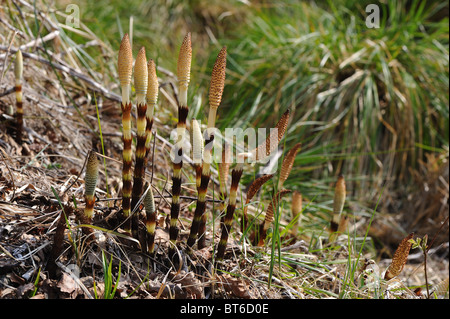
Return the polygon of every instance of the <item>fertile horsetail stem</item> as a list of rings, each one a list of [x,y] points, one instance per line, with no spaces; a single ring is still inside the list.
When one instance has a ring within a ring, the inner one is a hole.
[[[216,259],[217,261],[221,261],[224,257],[229,235],[231,229],[234,213],[236,209],[237,192],[239,184],[243,172],[243,159],[242,162],[238,161],[237,165],[233,169],[231,175],[232,175],[232,179],[230,188],[228,204],[226,210],[225,216],[221,221],[221,237],[218,245]],[[237,156],[242,156],[244,160],[244,158],[248,155],[240,154]]]
[[[130,44],[128,34],[125,34],[121,42],[118,58],[118,72],[122,96],[121,106],[122,114],[123,138],[123,158],[122,179],[123,183],[122,190],[122,208],[125,221],[124,230],[130,233],[131,231],[131,221],[129,218],[131,211],[132,176],[132,147],[131,112],[130,89],[132,70],[133,61],[131,45]]]
[[[301,193],[297,191],[294,191],[292,195],[292,207],[291,205],[292,218],[293,220],[297,220],[293,227],[293,234],[296,235],[298,231],[298,226],[300,223],[301,212],[302,212],[303,201]]]
[[[278,184],[278,188],[276,189],[282,189],[282,187],[284,183],[288,177],[292,169],[295,158],[301,146],[301,143],[297,143],[291,150],[290,149],[284,158],[281,167],[280,174]]]
[[[223,47],[218,55],[212,71],[209,94],[209,102],[210,108],[208,118],[208,128],[215,127],[216,113],[221,101],[223,93],[225,82],[226,61],[227,51],[226,47]]]
[[[19,49],[16,54],[16,58],[14,67],[15,81],[16,105],[16,140],[20,145],[22,141],[23,129],[23,107],[22,86],[23,64],[23,59],[22,54]]]
[[[203,216],[205,212],[206,202],[206,195],[210,177],[210,167],[212,160],[212,149],[214,141],[214,135],[210,129],[214,128],[215,124],[217,110],[221,101],[225,83],[226,55],[226,47],[223,47],[219,53],[215,62],[212,72],[210,84],[209,101],[210,106],[208,120],[208,128],[206,132],[205,145],[203,156],[201,179],[200,187],[198,189],[198,194],[197,205],[194,214],[189,237],[187,243],[189,247],[193,246],[198,237],[204,236],[204,232],[206,220]],[[199,249],[201,249],[204,242],[201,243]]]
[[[255,160],[258,161],[262,160],[271,154],[278,146],[285,132],[287,127],[290,114],[289,108],[282,116],[277,124],[274,129],[270,131],[269,135],[263,143],[258,146],[255,150],[253,150]]]
[[[147,159],[150,151],[151,146],[151,142],[153,122],[153,115],[157,104],[159,84],[158,83],[158,79],[156,73],[156,69],[154,61],[151,58],[148,63],[148,78],[147,101],[147,107],[146,116],[147,126],[146,124],[147,137],[145,147],[146,145],[146,155]]]
[[[192,139],[193,157],[192,156],[194,170],[196,175],[196,188],[198,193],[201,185],[202,167],[202,161],[204,149],[204,142],[200,126],[197,120],[193,119],[191,122]],[[201,221],[200,226],[199,232],[203,233],[207,230],[205,229],[206,225],[206,215],[204,214]],[[202,236],[198,242],[198,246],[203,248],[205,245],[205,236]]]
[[[341,222],[341,215],[344,207],[346,196],[346,187],[345,180],[343,175],[339,175],[338,179],[335,186],[335,190],[333,206],[333,214],[332,219],[330,223],[330,232],[329,241],[332,242],[336,239],[337,233],[339,229],[339,225]],[[341,225],[342,230],[343,225]]]
[[[95,189],[97,184],[99,172],[99,164],[97,156],[95,152],[91,151],[88,158],[86,166],[85,183],[85,204],[86,204],[84,212],[84,219],[85,217],[84,223],[90,223],[93,217],[94,213],[95,193]]]
[[[180,48],[178,59],[177,68],[177,75],[179,91],[179,104],[182,106],[187,106],[187,96],[188,88],[190,81],[190,76],[192,55],[191,34],[188,32],[184,39]]]
[[[242,231],[244,231],[248,226],[248,217],[247,213],[248,209],[248,206],[250,202],[254,196],[264,184],[274,176],[274,174],[266,174],[254,180],[248,189],[245,204],[243,208],[243,217],[242,215],[243,220],[241,221]]]
[[[264,245],[264,243],[267,233],[267,231],[271,223],[273,222],[274,218],[274,207],[277,207],[279,202],[283,196],[291,192],[292,191],[284,189],[279,191],[278,191],[276,195],[273,197],[271,202],[270,202],[266,212],[264,221],[261,223],[258,232],[254,235],[253,240],[254,238],[254,244],[256,244],[260,247]]]
[[[408,256],[410,250],[412,246],[412,242],[410,241],[413,237],[415,233],[411,233],[402,240],[393,256],[392,261],[385,273],[384,278],[385,280],[389,280],[399,275],[403,269],[407,261]]]
[[[154,254],[154,244],[156,224],[156,210],[155,205],[154,198],[151,186],[150,186],[144,199],[144,205],[146,213],[146,218],[145,222],[147,233],[146,232],[147,252],[150,254]]]
[[[185,37],[181,46],[178,59],[177,72],[179,91],[178,104],[177,142],[174,147],[174,153],[175,157],[173,161],[172,192],[172,197],[171,214],[169,235],[171,244],[169,250],[169,254],[172,259],[175,255],[175,249],[179,230],[178,227],[178,220],[180,208],[179,198],[181,191],[181,171],[183,163],[182,159],[183,153],[184,134],[185,134],[187,116],[189,111],[187,103],[187,92],[190,80],[190,72],[192,55],[191,38],[190,32]]]
[[[134,73],[134,80],[137,103],[137,139],[135,155],[135,164],[133,182],[131,208],[134,212],[138,203],[143,191],[144,180],[146,159],[146,149],[147,133],[146,128],[147,120],[146,116],[147,108],[146,97],[148,85],[148,72],[146,54],[143,46],[138,53],[135,64]],[[138,218],[139,214],[136,212],[132,218],[132,231],[135,238],[137,237],[138,223]]]
[[[226,207],[224,207],[224,202],[227,196],[227,185],[230,165],[231,163],[231,150],[230,145],[226,142],[225,141],[224,147],[222,151],[222,160],[220,164],[219,162],[219,173],[220,181],[219,179],[220,187],[220,194],[219,196],[223,203],[220,209],[222,210]]]

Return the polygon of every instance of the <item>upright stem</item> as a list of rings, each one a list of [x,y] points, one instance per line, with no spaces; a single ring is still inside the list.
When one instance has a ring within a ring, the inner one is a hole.
[[[15,66],[14,70],[15,76],[15,83],[16,105],[16,139],[18,144],[22,144],[23,120],[23,108],[22,85],[23,63],[22,53],[19,49],[16,54]]]
[[[125,34],[122,40],[119,51],[118,68],[119,77],[122,93],[121,109],[122,113],[123,139],[123,156],[122,179],[123,183],[122,190],[122,209],[124,221],[124,230],[129,233],[131,232],[131,220],[129,219],[131,211],[132,178],[132,151],[131,146],[132,142],[131,123],[131,109],[132,107],[129,95],[130,95],[130,88],[133,60],[131,47],[128,34]]]
[[[171,214],[169,235],[171,244],[169,250],[169,256],[174,260],[176,253],[176,247],[179,230],[178,225],[178,220],[180,209],[180,204],[179,202],[181,190],[181,172],[183,163],[182,159],[183,155],[183,147],[186,124],[188,114],[187,95],[190,78],[190,73],[192,53],[191,40],[191,36],[189,32],[185,37],[181,46],[178,60],[177,71],[179,89],[178,108],[177,138],[177,142],[174,146],[174,153],[175,157],[173,163],[172,190],[172,197]]]
[[[147,62],[145,54],[145,48],[142,47],[137,56],[135,66],[135,87],[137,98],[137,140],[135,158],[135,165],[133,182],[132,195],[131,209],[134,214],[132,218],[132,231],[133,237],[137,238],[138,233],[139,214],[135,211],[138,209],[137,205],[143,192],[146,158],[146,149],[147,133],[146,126],[147,122],[146,113],[147,111],[146,96],[148,84],[148,73]]]
[[[232,171],[232,178],[229,196],[229,202],[226,210],[226,214],[221,223],[221,237],[218,246],[216,260],[219,261],[223,259],[225,252],[231,227],[232,225],[233,217],[236,207],[237,192],[238,190],[239,182],[243,172],[243,164],[239,162]]]

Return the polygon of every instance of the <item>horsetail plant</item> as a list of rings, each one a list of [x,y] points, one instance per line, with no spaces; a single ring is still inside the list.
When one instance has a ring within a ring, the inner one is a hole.
[[[254,196],[264,184],[274,176],[274,174],[266,174],[254,180],[250,186],[249,187],[247,192],[245,206],[244,204],[243,210],[242,221],[241,219],[242,231],[244,231],[248,226],[248,214],[247,216],[248,207],[251,201]]]
[[[219,183],[220,191],[219,198],[224,202],[227,196],[227,185],[230,165],[231,163],[231,149],[229,144],[225,141],[224,147],[222,151],[222,159],[218,166],[219,166]],[[222,205],[221,210],[223,210],[223,206],[225,205]]]
[[[284,158],[281,167],[280,174],[278,182],[278,186],[277,189],[281,190],[284,183],[288,177],[292,169],[295,158],[297,154],[301,147],[301,143],[297,143],[292,149],[290,149]]]
[[[223,47],[218,55],[213,68],[211,77],[209,95],[209,103],[210,107],[209,111],[207,129],[205,133],[205,145],[203,155],[202,169],[200,186],[198,189],[198,193],[197,204],[191,226],[190,233],[187,243],[188,247],[192,247],[195,243],[198,237],[205,235],[199,231],[204,228],[202,219],[205,212],[206,202],[206,195],[210,177],[210,168],[212,160],[212,150],[214,142],[214,137],[213,130],[215,126],[216,114],[221,101],[225,83],[226,57],[227,54],[226,47]],[[197,247],[200,249],[204,247]]]
[[[277,207],[279,202],[283,196],[291,192],[291,190],[283,189],[278,191],[271,201],[266,211],[264,221],[260,224],[259,228],[254,233],[252,237],[253,241],[253,244],[262,247],[264,244],[270,224],[274,221],[274,207]]]
[[[273,130],[271,130],[269,135],[263,143],[262,143],[254,150],[252,152],[256,161],[262,161],[272,153],[278,146],[286,130],[288,124],[290,113],[290,109],[287,109],[283,114],[279,121]]]
[[[201,129],[199,123],[196,119],[193,119],[191,123],[192,134],[193,162],[193,166],[195,171],[196,177],[196,181],[197,197],[201,185],[202,167],[202,160],[204,148],[204,141],[202,136]],[[200,225],[199,233],[204,233],[206,230],[206,214],[203,214]],[[206,244],[206,240],[205,236],[201,236],[198,241],[198,247],[203,248]]]
[[[155,205],[154,198],[151,186],[148,189],[148,190],[144,199],[144,205],[146,213],[146,218],[145,222],[146,228],[146,237],[147,251],[150,255],[154,255],[154,244],[156,224],[156,210]]]
[[[221,219],[221,237],[218,246],[217,251],[216,260],[219,261],[223,260],[233,219],[234,213],[236,209],[236,205],[237,193],[240,180],[243,173],[243,164],[245,159],[249,155],[246,153],[238,154],[238,162],[233,169],[231,174],[232,178],[229,195],[228,204],[226,210],[225,216]]]
[[[338,233],[343,227],[345,223],[345,217],[341,216],[344,207],[346,196],[346,187],[345,180],[343,175],[339,175],[338,179],[335,186],[334,200],[333,203],[333,213],[332,218],[330,224],[330,231],[329,242],[334,242],[336,238]],[[342,223],[341,221],[342,218]]]
[[[134,71],[134,80],[137,103],[136,102],[137,110],[137,140],[135,154],[135,164],[133,182],[131,207],[133,216],[132,217],[132,231],[133,237],[137,238],[139,215],[136,211],[138,203],[142,194],[143,190],[146,159],[146,153],[147,131],[146,129],[147,119],[146,115],[147,111],[147,106],[146,99],[148,83],[148,72],[147,61],[144,46],[139,51],[136,59]]]
[[[303,202],[302,195],[299,191],[294,191],[292,194],[292,204],[291,208],[292,216],[292,220],[296,222],[296,226],[294,226],[293,230],[293,234],[296,235],[298,231],[298,226],[300,222],[300,219],[302,210]]]
[[[191,123],[192,141],[192,147],[193,151],[192,158],[193,166],[196,173],[196,184],[197,190],[201,184],[202,160],[204,148],[204,143],[199,122],[196,119],[192,119]]]
[[[86,205],[84,210],[84,214],[85,222],[90,223],[92,219],[94,214],[95,194],[95,189],[97,185],[98,178],[99,172],[99,164],[96,152],[91,151],[88,156],[86,167],[85,182],[85,201]]]
[[[131,233],[131,218],[130,220],[131,208],[132,182],[132,150],[131,111],[132,105],[130,99],[130,90],[133,62],[132,51],[129,39],[128,34],[125,34],[121,42],[118,58],[118,72],[122,96],[121,107],[122,115],[123,137],[123,158],[122,179],[123,183],[122,190],[122,208],[124,220],[124,230],[129,233]]]
[[[389,280],[399,275],[403,269],[407,261],[408,256],[411,248],[413,244],[411,240],[415,234],[411,233],[404,238],[400,243],[395,252],[391,263],[387,269],[384,276],[384,280]]]
[[[145,146],[146,148],[146,158],[148,159],[149,153],[150,153],[152,132],[153,122],[153,116],[155,109],[157,105],[158,95],[158,91],[159,87],[154,60],[150,59],[147,66],[148,68],[148,82],[147,97],[146,95],[147,100],[146,123],[146,128],[147,134]]]
[[[15,65],[14,64],[15,84],[16,106],[16,140],[18,144],[22,144],[23,126],[23,101],[22,88],[23,66],[23,58],[21,50],[18,50],[16,54]]]
[[[190,80],[190,74],[192,54],[191,40],[191,36],[188,32],[183,41],[179,53],[177,68],[177,74],[179,90],[178,105],[177,141],[174,147],[173,171],[172,182],[172,197],[171,212],[169,236],[171,244],[169,250],[170,258],[174,258],[178,235],[179,231],[178,226],[178,220],[180,209],[180,205],[179,201],[181,190],[181,172],[183,163],[182,159],[183,153],[183,145],[186,126],[186,122],[189,109],[187,103],[187,93]]]

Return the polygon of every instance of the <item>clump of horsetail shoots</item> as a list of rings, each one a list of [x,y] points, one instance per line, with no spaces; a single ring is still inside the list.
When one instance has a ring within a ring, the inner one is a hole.
[[[155,205],[154,198],[151,186],[150,186],[144,199],[144,205],[146,214],[146,218],[145,223],[147,232],[146,233],[147,252],[151,255],[155,254],[154,253],[154,244],[156,224],[156,210]]]
[[[132,232],[134,237],[137,237],[138,223],[139,219],[138,218],[139,214],[135,211],[143,191],[144,180],[146,159],[146,150],[147,132],[146,128],[147,120],[146,116],[147,108],[146,98],[148,83],[148,74],[147,61],[144,46],[139,51],[136,59],[134,71],[134,80],[137,103],[136,102],[137,110],[137,140],[135,154],[135,164],[133,182],[131,207],[133,215],[132,220]]]
[[[172,259],[175,255],[175,249],[179,230],[178,227],[178,220],[180,208],[179,200],[181,191],[181,172],[183,163],[182,159],[183,153],[183,143],[186,126],[186,122],[189,109],[187,103],[187,93],[190,80],[190,74],[192,54],[191,40],[191,36],[189,32],[185,37],[181,46],[178,59],[177,70],[178,85],[179,89],[178,106],[177,140],[177,142],[174,146],[175,157],[173,163],[172,190],[172,198],[171,211],[170,228],[169,233],[171,245],[169,249],[169,254]]]
[[[128,34],[125,34],[121,42],[118,59],[118,72],[122,96],[121,104],[123,133],[123,158],[122,179],[123,183],[122,190],[122,206],[123,216],[125,220],[124,229],[126,232],[131,233],[131,219],[129,218],[131,213],[132,178],[132,141],[131,118],[131,111],[132,105],[130,99],[130,90],[133,62],[132,51],[129,39]]]
[[[201,225],[205,223],[203,216],[205,212],[206,202],[206,195],[210,177],[210,167],[212,160],[212,150],[214,141],[214,137],[212,130],[215,126],[216,114],[221,101],[225,83],[226,57],[227,52],[224,46],[219,53],[215,62],[212,72],[209,95],[209,102],[210,106],[208,120],[207,129],[205,133],[205,146],[203,156],[201,179],[200,186],[198,189],[198,193],[197,204],[191,226],[190,233],[187,243],[189,247],[192,247],[198,238],[205,235],[199,231],[204,230],[204,226]],[[199,249],[204,248],[200,246]]]
[[[270,155],[273,150],[277,148],[286,130],[290,113],[289,108],[282,116],[276,126],[276,130],[272,130],[266,140],[250,153],[242,153],[238,154],[237,163],[232,172],[232,181],[230,189],[229,200],[225,216],[222,221],[221,226],[221,238],[218,245],[217,256],[216,258],[218,262],[223,259],[234,214],[236,207],[236,201],[239,182],[243,172],[243,166],[245,159],[251,157],[252,159],[261,160]],[[250,188],[247,197],[247,202],[244,208],[244,221],[243,219],[244,229],[247,227],[247,223],[246,208],[251,199],[263,184],[270,179],[274,175],[264,175],[255,181]]]
[[[345,180],[343,175],[339,175],[338,179],[335,186],[335,190],[333,206],[333,214],[332,219],[330,223],[330,231],[329,242],[334,242],[339,231],[343,231],[342,230],[346,223],[346,217],[341,215],[344,207],[346,196],[346,187]]]
[[[147,100],[146,123],[147,138],[145,143],[146,151],[146,159],[150,151],[151,146],[151,142],[153,122],[153,116],[156,106],[157,106],[158,92],[159,87],[155,64],[151,58],[148,63],[148,79]]]
[[[270,224],[274,221],[274,207],[277,207],[279,202],[283,196],[291,192],[290,190],[283,189],[278,191],[269,204],[265,216],[264,221],[260,225],[259,229],[256,231],[252,237],[253,239],[253,244],[262,247],[264,244]]]
[[[303,201],[301,193],[295,190],[292,194],[292,204],[291,209],[292,215],[292,219],[295,223],[294,222],[293,234],[296,235],[298,231],[298,225],[300,222],[301,213],[302,211]]]
[[[400,243],[394,254],[392,261],[385,273],[384,278],[385,280],[389,280],[399,275],[403,269],[407,261],[408,256],[412,245],[411,239],[412,239],[415,233],[411,233],[403,239]]]
[[[22,144],[23,128],[23,103],[22,88],[23,66],[23,58],[22,53],[19,49],[16,54],[15,65],[14,64],[15,84],[16,106],[16,139],[17,143]]]
[[[274,174],[266,174],[254,180],[250,186],[249,186],[246,197],[246,201],[245,204],[243,208],[243,214],[241,222],[243,232],[248,226],[248,214],[247,216],[248,207],[251,201],[254,196],[264,184],[274,176]]]
[[[290,149],[284,158],[281,167],[279,179],[278,184],[278,188],[276,189],[282,189],[282,187],[284,183],[288,177],[292,169],[295,158],[301,146],[301,143],[297,143],[292,149]]]

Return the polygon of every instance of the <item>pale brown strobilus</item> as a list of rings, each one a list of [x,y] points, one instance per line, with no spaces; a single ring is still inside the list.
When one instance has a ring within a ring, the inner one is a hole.
[[[263,246],[266,238],[267,232],[271,223],[273,222],[274,218],[274,211],[278,205],[281,198],[285,195],[291,192],[290,190],[283,189],[278,191],[276,195],[274,196],[269,204],[266,212],[264,221],[260,225],[259,229],[256,231],[252,237],[253,239],[253,244],[259,246]]]
[[[157,105],[158,95],[158,91],[159,87],[155,64],[151,58],[148,63],[148,79],[147,100],[147,104],[146,119],[147,123],[146,125],[147,137],[145,147],[146,145],[146,158],[148,159],[149,154],[151,146],[151,142],[153,122],[153,116],[155,109]]]
[[[181,172],[183,164],[182,158],[183,156],[183,145],[185,137],[186,123],[189,109],[187,103],[187,95],[190,78],[191,63],[192,57],[191,35],[189,32],[185,37],[180,48],[177,67],[177,74],[179,91],[178,104],[177,141],[174,146],[173,172],[172,181],[172,198],[169,235],[170,237],[169,257],[173,260],[175,257],[177,241],[179,231],[178,224],[178,220],[180,209],[180,204],[179,202],[181,190]]]
[[[131,111],[132,105],[130,99],[130,94],[132,70],[133,62],[132,51],[129,39],[128,34],[125,34],[121,42],[118,59],[118,72],[122,96],[121,104],[123,133],[123,158],[122,179],[123,183],[122,190],[122,207],[124,222],[124,230],[130,234],[131,234],[131,221],[130,217],[131,213],[132,176],[132,136]]]
[[[241,222],[241,230],[244,232],[247,228],[249,224],[248,221],[248,214],[247,216],[248,206],[252,199],[263,185],[275,175],[273,174],[266,174],[254,180],[249,187],[247,192],[245,205],[244,205],[243,209],[243,213]]]
[[[147,130],[146,131],[147,117],[146,118],[147,107],[146,98],[148,86],[148,69],[145,49],[143,46],[139,51],[135,61],[134,74],[134,81],[137,103],[136,101],[137,115],[137,140],[135,154],[135,164],[133,182],[131,207],[132,213],[132,234],[134,238],[138,237],[139,214],[137,205],[143,192],[145,174],[146,154]]]
[[[280,190],[282,189],[284,183],[287,179],[292,169],[295,158],[297,154],[301,147],[301,143],[297,143],[293,148],[288,151],[283,160],[281,167],[277,189]]]
[[[99,172],[99,164],[96,152],[91,150],[88,155],[86,166],[85,181],[85,208],[83,214],[78,215],[80,220],[81,224],[91,225],[94,214],[95,194],[95,190],[97,185]],[[88,236],[91,236],[93,233],[93,228],[83,227],[83,233]],[[92,240],[92,238],[89,238],[88,241]]]
[[[99,172],[99,164],[96,152],[92,150],[89,154],[86,166],[85,181],[85,200],[86,204],[84,212],[85,217],[89,223],[92,219],[94,214],[95,190],[97,184]]]
[[[411,233],[403,239],[397,248],[392,259],[392,261],[385,273],[384,278],[385,280],[389,280],[399,275],[403,269],[407,261],[410,250],[412,246],[411,240],[415,233]]]
[[[212,71],[209,94],[209,103],[210,107],[209,111],[207,129],[205,133],[205,145],[203,155],[202,169],[200,186],[198,189],[198,195],[196,208],[191,226],[190,233],[187,243],[188,247],[193,247],[197,239],[205,234],[200,232],[205,230],[205,226],[206,220],[202,217],[205,213],[206,203],[206,195],[211,173],[210,168],[212,161],[212,150],[214,142],[214,135],[213,131],[215,124],[217,110],[221,102],[223,92],[225,83],[226,59],[227,53],[226,47],[223,47],[219,53],[216,60]],[[201,241],[199,249],[203,249],[204,241]]]
[[[22,144],[23,128],[23,103],[22,88],[23,66],[23,58],[22,53],[19,49],[16,54],[15,65],[14,63],[15,84],[16,106],[16,140],[18,144]]]
[[[333,213],[332,218],[330,224],[330,231],[329,242],[333,242],[336,240],[337,236],[343,229],[346,223],[346,217],[342,214],[345,203],[346,195],[346,187],[345,180],[343,175],[339,175],[335,187],[333,207]]]
[[[293,234],[297,236],[298,228],[299,223],[300,225],[301,214],[303,207],[303,200],[302,195],[299,191],[294,191],[292,194],[292,204],[291,208],[292,216],[292,220],[296,222],[294,223],[293,228]]]

